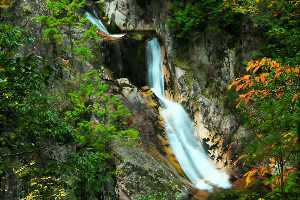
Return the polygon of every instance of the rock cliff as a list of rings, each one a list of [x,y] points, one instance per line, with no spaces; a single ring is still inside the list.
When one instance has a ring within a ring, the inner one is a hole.
[[[115,24],[123,31],[135,31],[152,30],[161,40],[161,44],[165,50],[164,59],[165,69],[167,77],[165,77],[168,92],[173,99],[183,104],[188,111],[190,115],[194,120],[197,131],[197,136],[205,145],[211,158],[217,163],[219,167],[224,167],[233,168],[232,164],[235,159],[235,152],[238,151],[240,138],[245,136],[247,130],[240,126],[239,120],[231,110],[233,105],[227,90],[228,82],[244,72],[241,66],[250,57],[250,53],[255,50],[260,40],[252,35],[250,31],[250,27],[246,24],[243,26],[241,36],[235,37],[214,27],[209,27],[203,33],[199,33],[190,38],[188,43],[183,44],[179,43],[172,35],[172,31],[168,26],[168,9],[170,5],[170,1],[150,1],[141,5],[139,1],[129,0],[116,0],[112,1],[107,1],[105,10],[110,22]]]

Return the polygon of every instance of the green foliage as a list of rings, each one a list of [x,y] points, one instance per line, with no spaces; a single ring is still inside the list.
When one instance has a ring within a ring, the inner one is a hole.
[[[175,32],[176,37],[183,39],[185,38],[189,38],[193,32],[202,32],[206,29],[208,25],[213,25],[231,33],[237,33],[243,20],[241,15],[239,13],[235,13],[229,8],[224,6],[224,0],[210,0],[200,1],[192,0],[183,2],[178,0],[173,0],[171,10],[172,14],[169,20],[169,25]]]
[[[117,97],[108,92],[109,85],[102,83],[100,72],[95,70],[89,71],[63,84],[70,89],[59,92],[55,92],[46,87],[42,66],[42,58],[32,55],[24,55],[17,49],[26,45],[27,40],[24,40],[24,33],[18,28],[8,25],[0,24],[0,45],[0,134],[0,180],[16,179],[23,190],[14,191],[15,198],[36,199],[78,199],[97,198],[109,183],[113,184],[114,170],[111,160],[111,151],[109,144],[112,140],[120,139],[131,144],[138,138],[138,132],[134,129],[128,127],[127,122],[131,115],[128,110]],[[1,195],[6,195],[6,191],[1,191]],[[9,197],[0,196],[3,200]],[[12,184],[5,187],[11,188]]]
[[[293,194],[297,197],[298,196],[299,198],[300,194],[299,185],[298,186],[299,182],[299,174],[300,172],[299,171],[295,171],[297,172],[290,173],[284,186],[284,192],[287,194]]]
[[[222,190],[209,196],[208,200],[245,200],[264,199],[265,195],[264,190],[261,188],[257,188],[254,190],[248,190],[236,189]]]
[[[150,194],[146,196],[140,198],[137,200],[166,200],[168,199],[167,194],[166,194],[162,192],[163,193],[154,194]]]
[[[38,16],[37,19],[42,25],[43,36],[44,42],[49,43],[49,45],[52,45],[53,50],[52,54],[63,54],[71,63],[73,66],[75,61],[79,63],[83,64],[87,61],[89,61],[93,58],[93,54],[87,42],[96,41],[100,39],[97,35],[95,26],[90,26],[87,30],[88,20],[80,12],[86,5],[86,0],[65,0],[61,1],[53,0],[47,0],[47,5],[51,15]],[[83,35],[79,37],[78,35]]]
[[[262,49],[264,56],[271,57],[285,63],[288,63],[292,65],[298,65],[300,62],[300,51],[299,53],[300,45],[300,26],[299,13],[300,5],[298,0],[290,1],[283,1],[285,0],[273,1],[264,0],[254,1],[249,0],[247,1],[230,1],[230,0],[226,2],[226,6],[232,9],[236,13],[240,13],[249,17],[254,24],[254,25],[265,40],[266,44]]]
[[[72,109],[65,112],[65,115],[68,122],[73,125],[73,127],[76,132],[75,137],[77,142],[86,145],[88,144],[96,148],[102,148],[103,152],[107,142],[120,137],[137,138],[138,135],[136,131],[132,129],[128,129],[126,120],[130,117],[130,113],[117,97],[107,93],[108,87],[109,86],[101,82],[100,75],[97,71],[92,70],[81,76],[79,80],[80,84],[78,90],[69,93],[70,99],[72,103]],[[91,116],[94,120],[90,121]]]
[[[21,55],[18,49],[25,45],[27,41],[23,39],[25,36],[20,29],[9,25],[1,24],[0,28],[1,32],[0,78],[1,82],[0,95],[0,116],[1,120],[0,127],[0,140],[1,142],[0,147],[1,153],[0,158],[0,177],[10,174],[9,178],[14,178],[10,176],[17,176],[13,169],[20,169],[25,167],[32,161],[31,157],[35,157],[37,161],[41,159],[39,152],[47,149],[47,142],[53,140],[60,142],[65,142],[71,134],[70,126],[63,120],[61,120],[61,114],[52,106],[53,98],[44,93],[45,87],[42,74],[39,69],[40,58],[33,55]],[[36,174],[37,172],[33,169]]]
[[[204,32],[207,26],[211,26],[218,27],[221,31],[229,33],[235,36],[239,36],[242,30],[241,27],[246,22],[248,26],[252,26],[253,31],[264,39],[264,44],[260,50],[260,55],[272,58],[291,65],[298,65],[300,62],[300,27],[299,12],[300,6],[299,1],[286,1],[282,0],[276,1],[261,0],[257,1],[249,0],[242,0],[238,1],[232,0],[210,0],[200,1],[192,0],[186,1],[172,0],[171,16],[169,22],[170,27],[173,29],[176,36],[179,40],[185,40],[190,38],[193,33],[198,32]]]

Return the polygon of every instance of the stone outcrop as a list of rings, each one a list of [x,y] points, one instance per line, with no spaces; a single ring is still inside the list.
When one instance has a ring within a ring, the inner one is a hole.
[[[151,31],[157,29],[158,19],[155,12],[161,9],[161,1],[159,0],[150,1],[150,0],[143,1],[139,0],[109,0],[111,1],[106,1],[105,6],[105,12],[109,19],[109,23],[115,23],[121,30],[126,31]]]
[[[188,189],[186,185],[178,176],[174,171],[170,170],[170,167],[165,164],[152,156],[140,147],[127,147],[114,144],[113,149],[117,163],[116,161],[117,179],[117,186],[120,196],[125,196],[129,199],[133,200],[152,195],[158,195],[167,199],[182,199],[183,197],[188,195]]]
[[[214,27],[208,27],[204,32],[195,34],[185,45],[174,43],[174,50],[173,52],[174,56],[173,62],[174,66],[185,70],[193,74],[194,77],[202,89],[207,88],[215,90],[215,92],[223,92],[228,84],[229,81],[233,79],[238,75],[244,72],[243,63],[249,59],[252,52],[256,49],[259,44],[259,39],[255,37],[251,33],[251,28],[245,25],[240,37],[233,36]]]

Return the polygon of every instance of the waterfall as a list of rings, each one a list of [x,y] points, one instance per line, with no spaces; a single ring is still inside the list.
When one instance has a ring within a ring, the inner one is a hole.
[[[158,92],[159,96],[163,96],[164,92],[164,78],[162,74],[162,62],[160,45],[157,39],[150,40],[147,45],[147,56],[148,74],[148,78],[149,84],[153,89],[154,91]]]
[[[171,148],[184,172],[196,188],[211,191],[214,186],[225,188],[230,188],[229,176],[224,172],[217,169],[212,161],[207,156],[201,144],[194,135],[195,130],[194,125],[187,113],[181,105],[175,102],[168,100],[164,95],[164,77],[162,69],[162,61],[160,45],[157,39],[155,38],[147,42],[147,52],[148,78],[149,84],[153,91],[159,99],[162,105],[161,116],[163,117],[168,138]]]
[[[85,15],[88,20],[93,24],[102,32],[106,35],[110,37],[118,39],[119,38],[121,38],[127,34],[110,34],[105,26],[99,18],[97,18],[93,15],[88,12],[85,12]]]

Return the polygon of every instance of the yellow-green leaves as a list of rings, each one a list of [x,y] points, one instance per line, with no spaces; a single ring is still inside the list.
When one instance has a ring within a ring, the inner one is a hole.
[[[0,0],[0,8],[9,8],[11,6],[12,2],[11,0]]]

